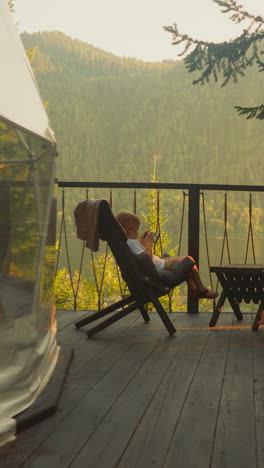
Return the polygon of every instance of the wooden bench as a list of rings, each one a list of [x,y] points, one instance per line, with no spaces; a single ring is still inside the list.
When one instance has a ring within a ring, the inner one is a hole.
[[[216,266],[212,266],[209,271],[216,273],[218,279],[222,287],[222,292],[214,309],[212,317],[209,324],[210,327],[215,327],[223,305],[226,299],[227,298],[237,319],[241,320],[243,316],[240,309],[240,304],[243,300],[247,303],[252,302],[259,305],[252,328],[252,330],[257,331],[259,327],[257,323],[261,317],[262,311],[264,308],[264,265],[231,265]]]

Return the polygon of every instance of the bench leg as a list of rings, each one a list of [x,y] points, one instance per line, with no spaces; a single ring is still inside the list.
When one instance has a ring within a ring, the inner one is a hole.
[[[261,318],[264,307],[264,299],[260,304],[256,315],[255,318],[254,322],[252,326],[252,330],[257,332],[259,327],[258,322]]]
[[[237,320],[242,320],[243,316],[240,310],[238,302],[233,298],[230,291],[229,292],[228,283],[228,278],[226,279],[223,273],[218,273],[217,276],[220,283],[223,289],[223,291],[218,302],[219,303],[220,301],[220,307],[222,307],[223,303],[221,305],[221,301],[222,295],[224,293],[230,304],[234,313],[236,316]],[[220,312],[219,310],[218,316],[216,312],[217,318],[217,320]]]
[[[229,295],[227,297],[229,301],[234,313],[236,316],[237,320],[242,320],[243,318],[243,316],[240,310],[239,304],[238,303],[234,298]]]
[[[210,327],[214,327],[216,324],[220,314],[221,310],[226,298],[226,294],[223,290],[214,309],[212,317],[209,324]]]

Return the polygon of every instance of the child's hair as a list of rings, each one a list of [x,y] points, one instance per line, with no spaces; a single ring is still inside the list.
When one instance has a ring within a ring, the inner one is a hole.
[[[140,220],[138,216],[132,212],[126,211],[124,211],[117,214],[116,217],[117,220],[125,230],[133,223],[137,225],[139,228],[140,222]]]

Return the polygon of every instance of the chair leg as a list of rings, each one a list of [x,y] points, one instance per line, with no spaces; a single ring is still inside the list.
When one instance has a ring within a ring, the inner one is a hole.
[[[113,323],[114,323],[127,315],[133,311],[138,307],[136,303],[133,303],[124,309],[118,312],[112,316],[98,324],[98,325],[87,331],[87,336],[90,337],[94,335],[100,331],[106,328]]]
[[[157,312],[159,315],[166,328],[170,335],[174,334],[176,331],[175,327],[174,326],[168,316],[158,298],[154,296],[151,296],[151,301],[155,307]]]
[[[150,318],[148,314],[146,309],[145,309],[144,305],[142,305],[138,306],[138,307],[142,315],[145,322],[146,323],[148,323],[150,320]]]
[[[133,301],[132,296],[130,296],[117,302],[99,311],[89,315],[75,322],[75,327],[78,329],[86,325],[87,324],[92,322],[126,305],[127,305]]]

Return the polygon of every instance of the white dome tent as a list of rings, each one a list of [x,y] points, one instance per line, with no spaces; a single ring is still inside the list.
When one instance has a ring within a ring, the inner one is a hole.
[[[56,152],[56,142],[31,69],[8,7],[7,0],[0,0],[0,51],[1,67],[0,92],[0,286],[0,446],[13,438],[16,432],[16,423],[15,416],[33,403],[46,385],[55,367],[59,351],[56,341],[56,326],[53,287],[55,252],[54,240],[48,234],[49,215],[52,197],[54,176],[54,163]]]

